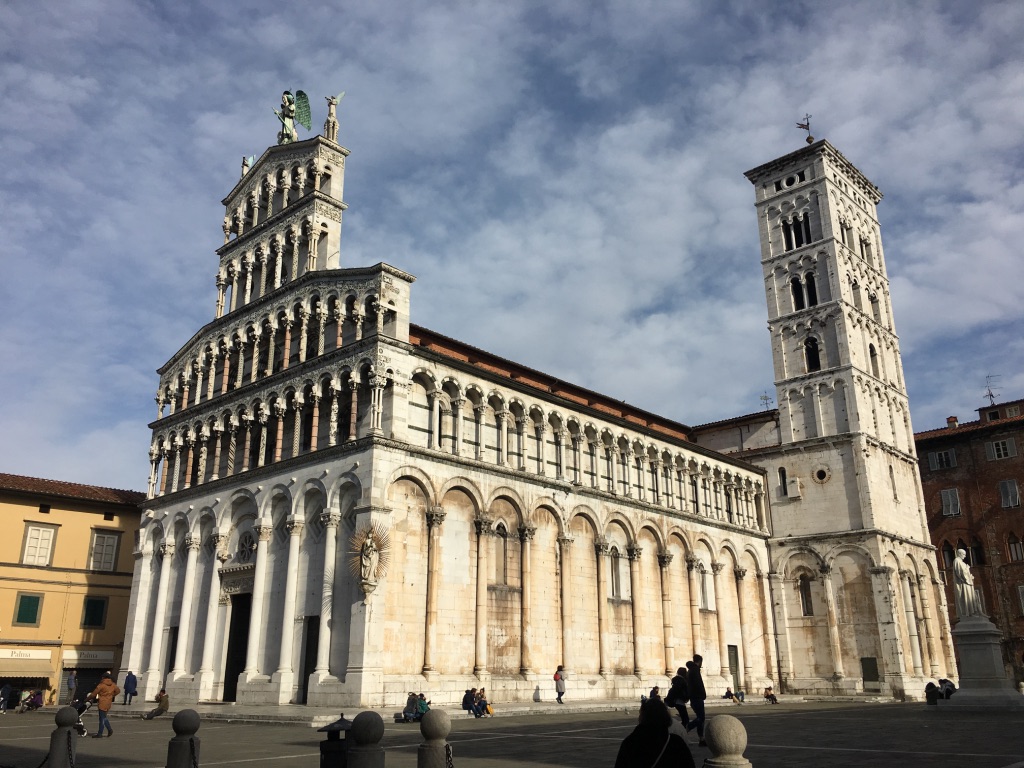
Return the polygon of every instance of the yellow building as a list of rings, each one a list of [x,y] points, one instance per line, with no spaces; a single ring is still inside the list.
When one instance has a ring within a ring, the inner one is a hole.
[[[9,683],[16,688],[43,688],[47,703],[69,700],[68,679],[71,669],[77,670],[79,691],[90,691],[104,671],[119,669],[132,581],[134,540],[139,526],[142,493],[6,474],[0,474],[0,684]]]

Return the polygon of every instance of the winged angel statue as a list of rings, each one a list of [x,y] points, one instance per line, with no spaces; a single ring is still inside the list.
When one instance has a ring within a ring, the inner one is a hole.
[[[311,112],[307,94],[301,90],[297,90],[294,95],[289,91],[284,92],[281,99],[281,110],[273,109],[281,123],[281,129],[278,133],[278,145],[299,141],[295,127],[296,121],[307,130],[311,130]]]

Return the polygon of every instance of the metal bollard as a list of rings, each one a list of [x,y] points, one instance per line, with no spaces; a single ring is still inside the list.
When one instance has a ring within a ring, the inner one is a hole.
[[[349,768],[385,768],[385,751],[379,744],[384,734],[384,721],[378,713],[370,711],[360,712],[354,719],[350,731],[350,739],[355,742],[349,746],[347,758]]]
[[[51,733],[48,758],[45,764],[50,768],[73,768],[75,761],[77,749],[77,735],[73,728],[78,719],[78,712],[71,707],[63,707],[55,714],[55,721],[57,728]]]
[[[353,722],[345,719],[344,713],[340,713],[340,719],[328,725],[318,729],[318,732],[327,732],[327,739],[320,743],[320,768],[346,768],[349,743],[343,735],[353,727]]]
[[[712,756],[706,759],[703,765],[707,768],[749,768],[753,765],[742,756],[747,744],[747,735],[745,729],[740,720],[730,715],[718,715],[711,718],[706,725],[704,737]]]
[[[426,742],[418,746],[417,759],[417,768],[447,768],[450,747],[445,739],[451,730],[451,718],[445,710],[433,709],[425,713],[420,721],[420,731]]]
[[[200,726],[200,715],[194,710],[186,709],[176,713],[171,724],[176,735],[169,740],[167,755],[166,768],[197,768],[199,764],[200,740],[195,735]]]

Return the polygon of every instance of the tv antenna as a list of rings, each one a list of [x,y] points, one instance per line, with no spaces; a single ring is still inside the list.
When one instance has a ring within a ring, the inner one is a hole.
[[[759,398],[765,411],[769,411],[773,403],[773,398],[765,391]]]
[[[986,390],[984,396],[989,400],[990,406],[994,406],[996,402],[997,396],[999,394],[998,389],[993,390],[993,386],[1000,377],[1001,379],[1001,375],[996,375],[990,374],[986,376]]]

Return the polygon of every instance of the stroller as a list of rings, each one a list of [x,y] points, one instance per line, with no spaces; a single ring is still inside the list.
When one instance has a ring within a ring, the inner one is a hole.
[[[88,699],[83,701],[75,700],[69,705],[75,709],[78,714],[78,718],[73,727],[76,732],[80,737],[84,737],[88,735],[88,730],[83,722],[82,717],[93,705],[93,701]]]

